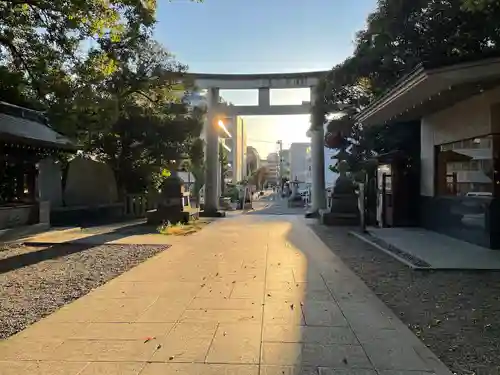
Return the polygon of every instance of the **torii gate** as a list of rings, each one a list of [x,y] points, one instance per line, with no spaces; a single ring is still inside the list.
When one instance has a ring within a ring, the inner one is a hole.
[[[288,115],[309,114],[311,110],[311,105],[314,101],[315,87],[327,71],[315,71],[317,72],[261,74],[216,74],[190,73],[186,75],[194,80],[196,87],[208,90],[207,99],[208,111],[204,126],[204,133],[206,142],[205,211],[207,215],[216,215],[218,210],[218,127],[217,122],[219,117],[229,117],[265,115]],[[312,182],[312,211],[317,211],[326,206],[325,192],[324,155],[324,136],[323,129],[319,129],[307,133],[311,136]],[[294,89],[297,88],[310,88],[310,101],[297,105],[270,105],[270,89]],[[219,92],[221,90],[247,90],[251,89],[258,90],[258,106],[228,106],[219,104]]]

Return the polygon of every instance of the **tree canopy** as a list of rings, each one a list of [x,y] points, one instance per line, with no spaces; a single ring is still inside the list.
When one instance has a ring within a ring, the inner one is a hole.
[[[377,8],[367,19],[367,27],[356,34],[355,47],[353,55],[332,69],[318,87],[318,99],[313,106],[312,127],[322,127],[325,123],[331,132],[342,131],[344,136],[352,141],[349,150],[351,168],[355,166],[360,160],[364,160],[374,152],[380,153],[389,150],[398,150],[405,135],[400,133],[403,129],[389,125],[363,129],[353,122],[353,116],[386,91],[399,79],[423,62],[438,64],[451,63],[467,57],[477,57],[499,52],[500,48],[500,2],[496,0],[379,0]],[[344,111],[345,116],[333,119],[329,118],[330,113]]]
[[[0,100],[44,111],[55,129],[78,141],[86,155],[108,163],[115,171],[119,183],[127,191],[138,192],[145,189],[154,174],[158,174],[167,166],[176,168],[182,159],[189,157],[192,145],[201,132],[201,112],[187,107],[181,100],[190,84],[181,79],[187,67],[175,60],[173,56],[151,36],[155,26],[156,0],[88,0],[84,1],[66,0],[14,0],[0,2]]]
[[[262,190],[264,185],[266,181],[268,170],[265,166],[262,166],[252,173],[252,174],[249,179],[249,183],[255,185],[258,190]]]

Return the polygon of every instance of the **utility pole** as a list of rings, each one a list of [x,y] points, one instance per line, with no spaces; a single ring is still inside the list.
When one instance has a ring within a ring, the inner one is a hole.
[[[279,156],[278,183],[280,187],[280,191],[282,189],[283,173],[283,144],[282,140],[279,140],[276,142],[279,146]]]

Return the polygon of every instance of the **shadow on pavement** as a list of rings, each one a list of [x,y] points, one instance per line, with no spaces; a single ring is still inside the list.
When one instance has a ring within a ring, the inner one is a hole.
[[[263,328],[261,374],[276,374],[276,364],[281,363],[278,369],[280,374],[288,375],[303,374],[316,374],[335,369],[343,369],[347,372],[356,368],[365,368],[368,374],[373,367],[348,322],[331,288],[338,289],[337,281],[346,280],[345,270],[323,257],[318,248],[317,239],[299,221],[293,220],[284,225],[282,221],[271,221],[267,224],[276,228],[269,229],[272,237],[280,237],[286,240],[279,244],[271,239],[267,257],[266,287],[265,296]]]
[[[25,241],[24,245],[32,247],[40,247],[40,250],[16,255],[0,260],[0,273],[4,273],[41,262],[88,250],[98,246],[106,245],[111,246],[126,246],[126,244],[114,244],[109,242],[119,240],[130,236],[150,234],[158,234],[156,227],[141,223],[138,224],[116,228],[103,233],[82,237],[75,236],[75,238],[59,242],[48,242]],[[83,228],[79,234],[85,234],[87,228]],[[167,244],[163,245],[155,244],[147,245],[150,246],[168,246]],[[98,229],[95,225],[92,229]]]

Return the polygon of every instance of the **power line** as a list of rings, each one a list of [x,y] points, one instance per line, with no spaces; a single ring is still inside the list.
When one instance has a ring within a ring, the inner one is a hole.
[[[250,141],[254,142],[267,143],[272,144],[276,144],[276,141],[261,140],[249,138],[247,138],[247,142]]]

